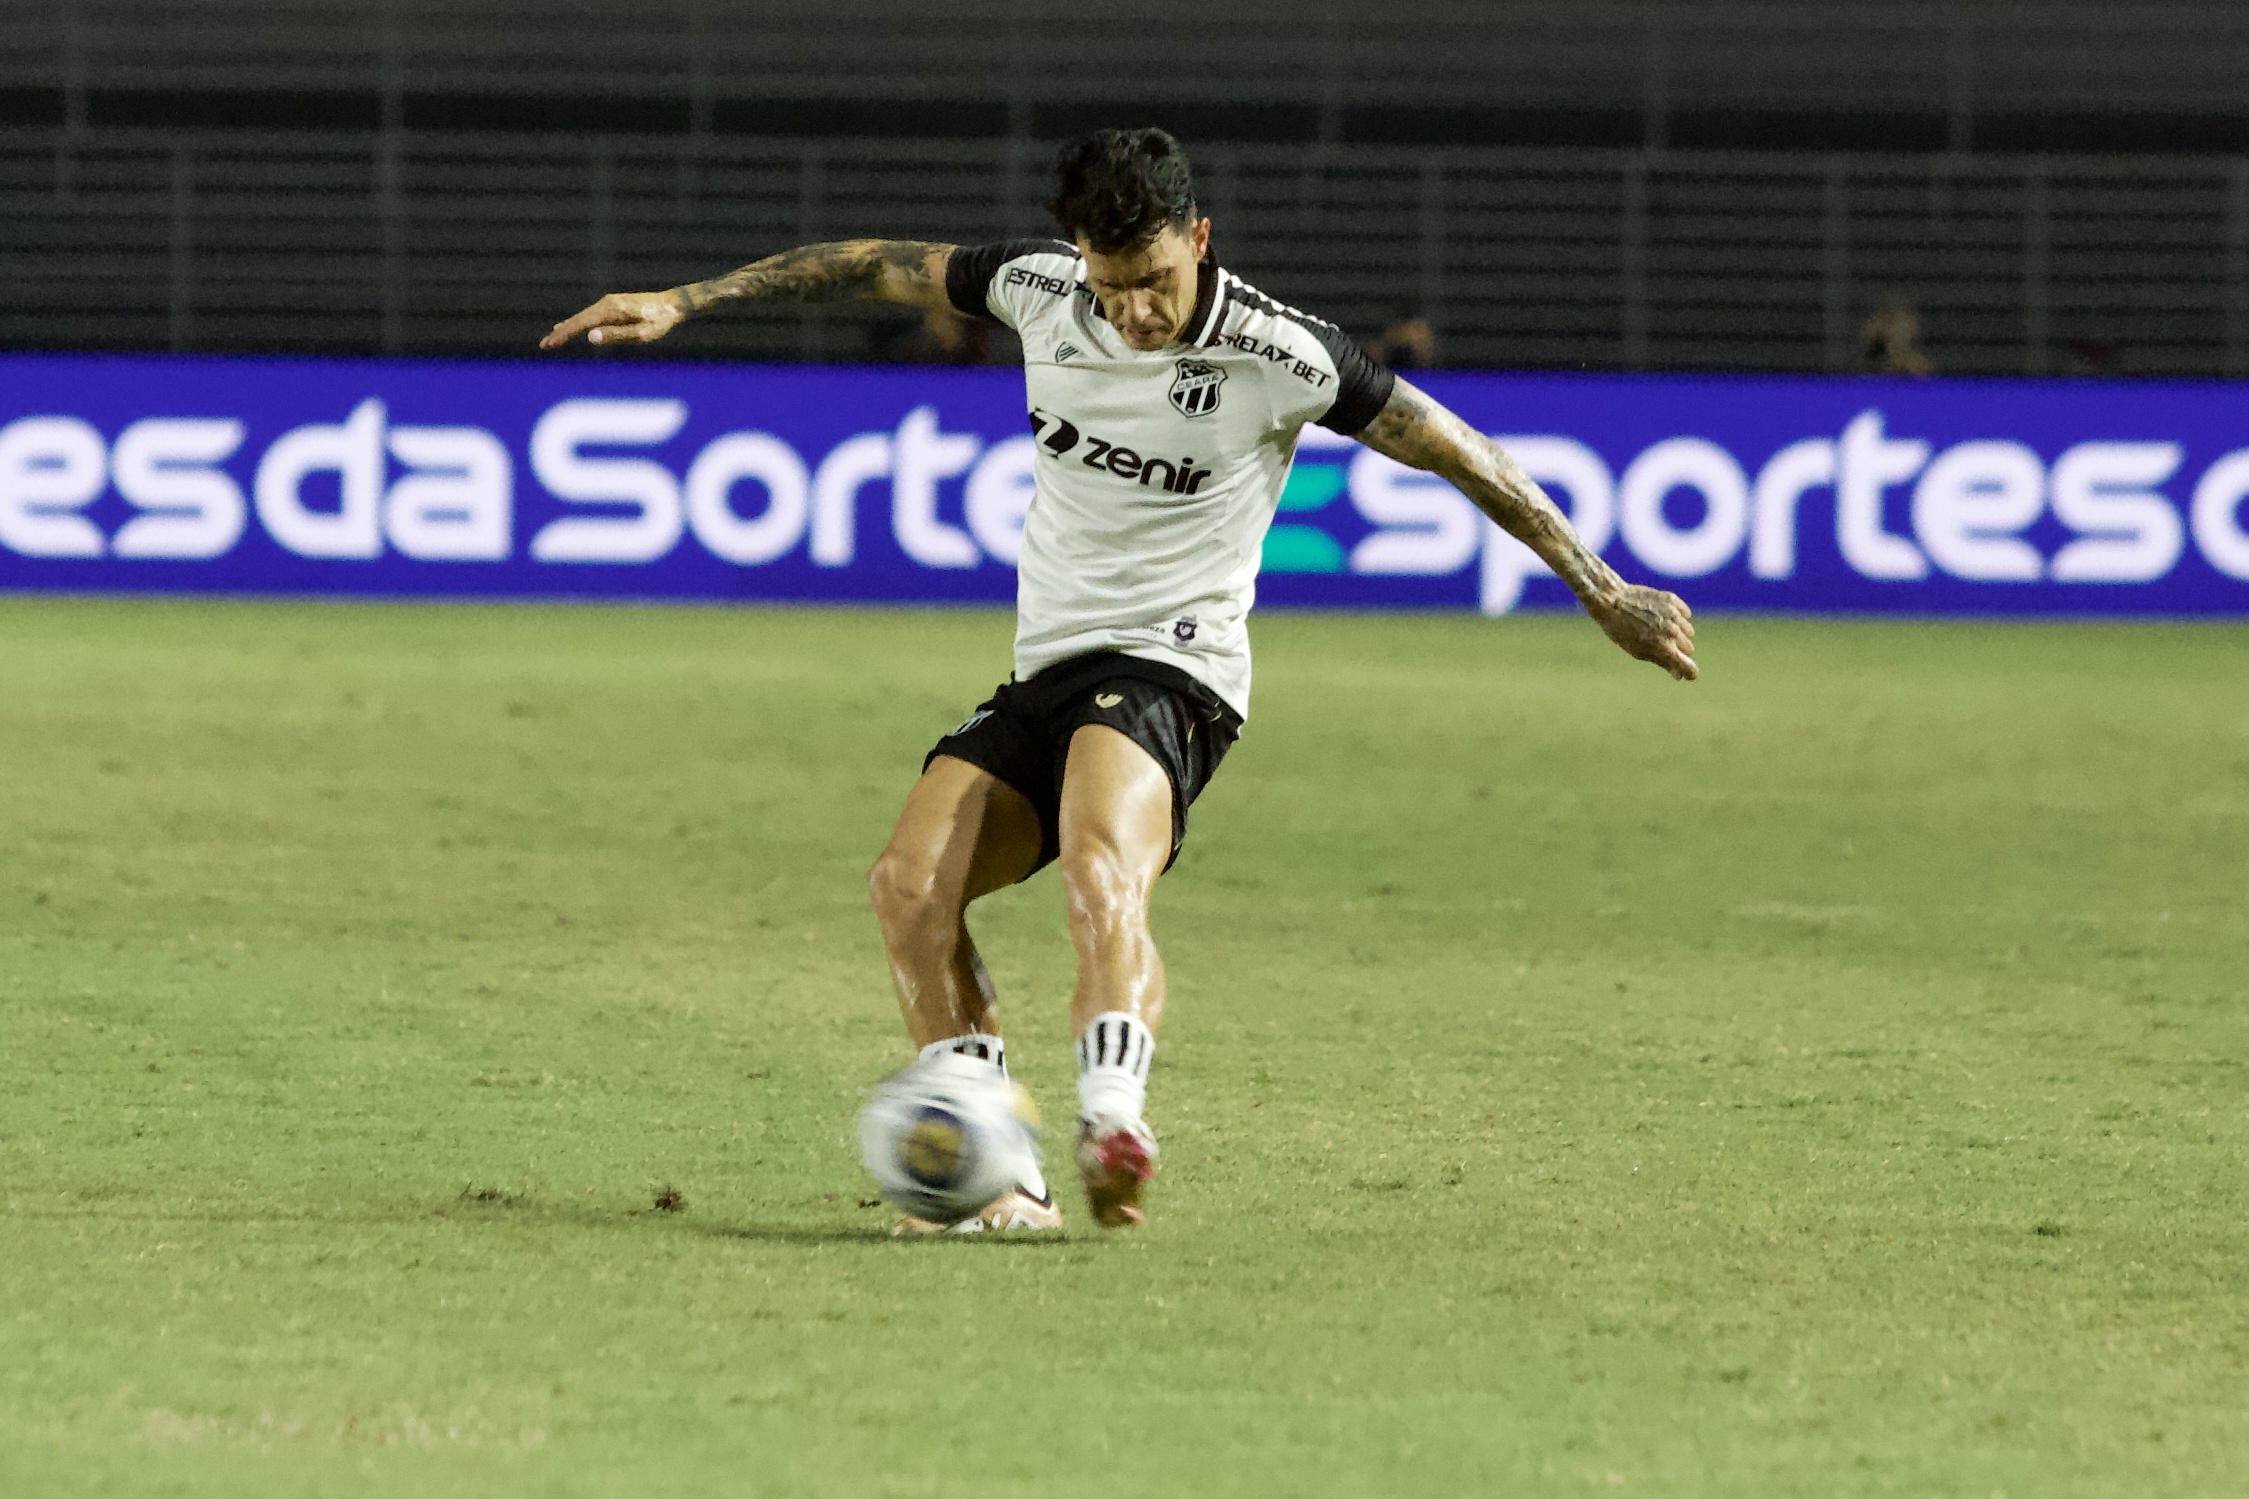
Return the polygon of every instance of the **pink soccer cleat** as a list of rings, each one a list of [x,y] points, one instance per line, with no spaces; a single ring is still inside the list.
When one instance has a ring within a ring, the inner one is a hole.
[[[1100,1225],[1114,1229],[1143,1226],[1147,1219],[1141,1204],[1142,1193],[1157,1171],[1158,1147],[1145,1122],[1106,1117],[1094,1120],[1082,1120],[1076,1158],[1093,1215]]]

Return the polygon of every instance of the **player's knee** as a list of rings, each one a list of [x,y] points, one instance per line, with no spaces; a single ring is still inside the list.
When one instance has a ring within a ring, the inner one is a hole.
[[[868,871],[869,896],[878,921],[887,934],[903,936],[925,929],[950,931],[960,918],[961,906],[958,893],[947,888],[933,862],[887,848]]]

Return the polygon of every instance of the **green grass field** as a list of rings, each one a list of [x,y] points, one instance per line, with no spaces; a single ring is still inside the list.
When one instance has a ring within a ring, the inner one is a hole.
[[[858,1100],[906,1057],[861,880],[923,750],[1005,671],[1004,614],[12,602],[0,602],[0,1483],[6,1495],[1901,1495],[2242,1495],[2249,1478],[2249,631],[2239,627],[1968,626],[1707,619],[1697,686],[1628,663],[1574,619],[1263,618],[1255,721],[1203,803],[1157,909],[1174,995],[1151,1104],[1167,1162],[1147,1233],[1043,1243],[891,1243],[848,1141]],[[1018,1072],[1063,1122],[1074,1101],[1065,1035],[1069,956],[1053,874],[986,903],[979,933],[1004,993]]]

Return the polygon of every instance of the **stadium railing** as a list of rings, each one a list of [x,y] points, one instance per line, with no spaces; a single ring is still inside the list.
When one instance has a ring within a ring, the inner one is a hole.
[[[1335,144],[1207,146],[1197,159],[1223,259],[1268,291],[1369,337],[1398,316],[1425,315],[1437,329],[1441,362],[1466,367],[1815,371],[1859,368],[1863,319],[1893,299],[1917,309],[1927,349],[1944,373],[2249,375],[2249,162],[2234,157],[1752,153],[1524,148],[1447,150]],[[970,240],[1041,231],[1044,148],[1028,140],[769,139],[750,137],[40,128],[0,129],[0,344],[11,347],[522,355],[547,324],[603,290],[672,284],[807,240],[871,233]],[[675,350],[690,356],[822,360],[882,358],[888,322],[866,308],[764,308],[684,330]]]

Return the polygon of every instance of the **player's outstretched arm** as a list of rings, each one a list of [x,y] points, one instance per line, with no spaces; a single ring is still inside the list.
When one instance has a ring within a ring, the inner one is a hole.
[[[1682,681],[1696,678],[1691,610],[1679,596],[1658,589],[1627,584],[1579,537],[1556,505],[1500,446],[1470,427],[1460,417],[1401,379],[1381,412],[1358,436],[1359,441],[1401,463],[1438,475],[1455,485],[1498,525],[1530,547],[1571,588],[1591,616],[1618,646],[1634,657],[1660,666]]]
[[[542,349],[560,348],[581,333],[594,344],[649,343],[664,336],[680,322],[728,302],[767,297],[806,301],[879,300],[928,309],[947,307],[946,268],[955,246],[931,242],[863,239],[801,247],[746,265],[719,277],[664,291],[610,294],[558,324],[539,342]]]

